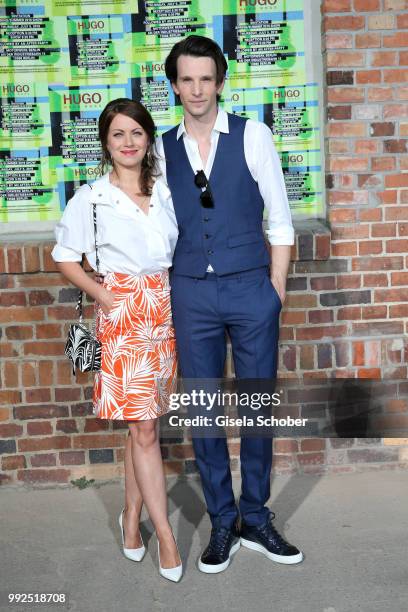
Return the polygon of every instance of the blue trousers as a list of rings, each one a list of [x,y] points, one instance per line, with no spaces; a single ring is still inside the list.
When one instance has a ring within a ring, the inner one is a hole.
[[[180,367],[183,378],[198,379],[219,379],[223,376],[226,354],[226,331],[230,337],[236,377],[253,379],[260,378],[269,379],[276,378],[279,328],[279,316],[282,305],[280,299],[269,278],[269,267],[220,277],[211,272],[203,279],[171,275],[172,309]],[[226,438],[193,438],[193,445],[208,510],[213,526],[230,527],[238,516],[232,485],[229,456]],[[262,525],[268,517],[268,510],[265,505],[270,495],[270,475],[272,463],[272,438],[242,437],[240,453],[242,488],[239,503],[239,511],[244,521],[250,525]]]

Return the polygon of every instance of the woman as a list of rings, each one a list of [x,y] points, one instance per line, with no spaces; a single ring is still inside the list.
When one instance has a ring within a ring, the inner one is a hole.
[[[91,296],[99,305],[97,320],[97,334],[102,343],[102,363],[100,372],[96,372],[94,390],[94,412],[98,418],[128,421],[129,431],[125,452],[125,507],[119,517],[124,555],[130,559],[141,562],[145,551],[139,528],[142,505],[145,504],[157,534],[160,575],[177,583],[182,576],[182,565],[168,518],[165,480],[158,435],[158,417],[168,410],[168,396],[176,377],[175,341],[171,318],[168,272],[178,235],[176,221],[169,190],[161,179],[154,180],[156,163],[154,152],[154,123],[146,109],[139,103],[124,98],[111,101],[104,109],[99,119],[99,135],[102,149],[101,174],[110,166],[110,170],[91,185],[82,185],[69,202],[56,229],[57,244],[52,253],[58,268],[68,280]],[[80,264],[84,252],[92,268],[97,269],[92,204],[96,201],[97,247],[100,273],[104,275],[104,284],[98,284],[86,274]]]

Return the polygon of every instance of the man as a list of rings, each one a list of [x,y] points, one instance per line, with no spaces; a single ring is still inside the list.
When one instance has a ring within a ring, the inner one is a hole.
[[[220,48],[210,39],[199,36],[189,36],[173,47],[165,63],[166,74],[184,109],[184,121],[158,139],[158,151],[172,196],[179,228],[179,237],[174,256],[171,280],[173,317],[182,377],[192,379],[219,379],[223,375],[226,352],[225,331],[230,336],[236,376],[241,379],[276,378],[279,316],[285,296],[286,280],[294,234],[280,163],[273,144],[271,132],[265,124],[228,114],[218,107],[228,65]],[[232,555],[241,545],[264,553],[269,559],[289,565],[303,560],[302,553],[283,539],[274,528],[266,503],[270,494],[270,474],[272,462],[272,442],[270,438],[242,438],[240,451],[242,487],[238,513],[233,492],[226,438],[193,438],[194,450],[212,526],[210,541],[200,558],[198,568],[205,573],[217,573],[227,568]],[[264,206],[268,213],[267,236],[271,245],[271,262],[262,227]],[[240,513],[242,522],[240,531],[237,520]]]

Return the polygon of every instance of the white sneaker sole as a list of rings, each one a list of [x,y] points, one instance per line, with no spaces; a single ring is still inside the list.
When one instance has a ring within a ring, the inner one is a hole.
[[[199,558],[198,564],[198,568],[201,572],[210,574],[214,574],[219,573],[225,570],[229,566],[231,559],[232,555],[236,553],[240,547],[240,540],[238,540],[231,548],[230,552],[229,557],[225,562],[217,565],[211,565],[203,563]]]
[[[241,537],[241,544],[245,547],[263,554],[269,559],[278,563],[290,565],[299,563],[303,561],[303,553],[299,552],[297,555],[287,556],[276,555],[276,554],[270,552],[264,547],[260,544],[249,540],[247,540]]]

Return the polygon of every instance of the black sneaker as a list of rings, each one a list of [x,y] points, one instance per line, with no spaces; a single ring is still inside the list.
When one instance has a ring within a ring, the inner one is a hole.
[[[251,526],[247,525],[242,520],[241,533],[241,544],[245,547],[261,552],[271,560],[284,564],[295,564],[303,561],[303,553],[294,546],[285,541],[273,526],[272,521],[275,517],[272,511],[267,521],[261,526]]]
[[[202,554],[198,562],[198,566],[199,570],[205,573],[218,573],[223,571],[229,566],[231,557],[240,547],[240,535],[238,527],[235,523],[231,528],[222,527],[216,528],[212,528],[210,542]]]

